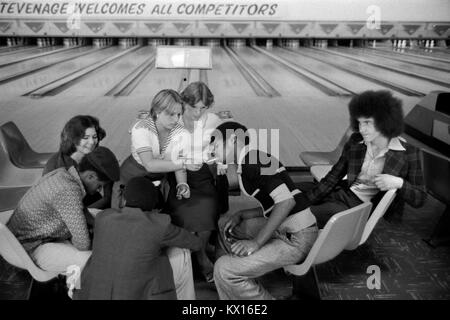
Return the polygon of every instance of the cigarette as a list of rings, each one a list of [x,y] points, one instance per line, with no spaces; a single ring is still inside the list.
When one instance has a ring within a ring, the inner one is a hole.
[[[216,158],[212,158],[205,161],[207,162],[205,163],[209,164],[213,163],[218,159]]]

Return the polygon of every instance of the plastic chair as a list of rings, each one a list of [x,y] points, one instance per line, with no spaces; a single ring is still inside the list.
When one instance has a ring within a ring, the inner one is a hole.
[[[326,176],[333,166],[331,165],[315,165],[310,167],[310,171],[312,175],[316,181],[320,182],[320,180]]]
[[[30,186],[34,185],[37,181],[42,175],[43,169],[39,168],[27,169],[19,168],[13,164],[9,155],[8,150],[6,146],[6,142],[3,133],[0,129],[0,187],[21,187]]]
[[[364,232],[359,245],[365,243],[381,217],[383,217],[396,195],[396,189],[392,190],[388,190],[377,205],[366,224]],[[332,166],[320,165],[318,166],[314,166],[310,168],[311,173],[316,180],[319,181],[328,174],[332,167]],[[346,177],[343,178],[346,179]]]
[[[429,151],[422,150],[423,164],[423,168],[426,188],[429,193],[438,200],[444,203],[446,207],[435,227],[429,239],[424,240],[431,246],[434,247],[450,243],[450,160],[447,158]]]
[[[18,167],[27,169],[32,168],[44,168],[47,162],[53,153],[38,153],[33,150],[28,143],[18,128],[14,123],[10,121],[4,124],[0,127],[1,135],[2,133],[6,149],[13,164]]]
[[[344,250],[352,250],[358,246],[368,217],[372,206],[373,205],[369,202],[336,214],[328,221],[323,230],[321,230],[317,239],[303,263],[296,265],[285,266],[284,270],[288,273],[295,275],[293,282],[293,297],[304,299],[320,299],[320,294],[317,277],[314,266],[317,264],[323,263],[333,259]]]
[[[36,266],[35,264],[24,249],[20,243],[7,227],[0,222],[0,255],[10,264],[19,268],[27,270],[30,273],[34,280],[41,282],[49,281],[49,280],[58,276],[58,272],[51,272],[45,271]]]
[[[386,192],[368,219],[363,232],[359,245],[361,245],[365,243],[375,227],[379,220],[383,217],[396,195],[396,189],[391,189]]]
[[[336,214],[330,219],[320,233],[317,239],[303,263],[296,265],[285,266],[284,270],[289,273],[299,276],[305,275],[310,269],[314,265],[326,262],[333,259],[345,249],[350,250],[358,246],[367,220],[372,206],[371,202],[367,202],[355,207]]]
[[[4,211],[15,209],[18,203],[23,196],[28,190],[31,187],[0,187],[0,214]]]
[[[305,165],[309,167],[317,165],[334,165],[338,161],[341,154],[344,146],[347,141],[353,132],[351,127],[348,127],[345,133],[334,150],[326,152],[322,152],[310,151],[301,152],[299,156],[300,156],[301,160],[305,163]]]

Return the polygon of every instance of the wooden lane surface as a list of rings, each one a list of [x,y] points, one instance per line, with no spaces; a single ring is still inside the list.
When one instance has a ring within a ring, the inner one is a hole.
[[[309,150],[313,151],[330,150],[334,148],[340,139],[348,125],[348,116],[347,105],[350,98],[326,97],[320,97],[313,95],[297,97],[262,98],[254,97],[231,97],[226,100],[218,100],[212,111],[230,110],[236,120],[241,122],[250,128],[280,129],[280,159],[286,166],[303,166],[298,156],[300,152]],[[124,160],[130,152],[130,138],[128,130],[138,110],[149,108],[150,98],[145,96],[117,97],[87,97],[65,98],[56,96],[37,99],[25,97],[18,97],[0,100],[0,122],[14,121],[19,127],[33,148],[39,152],[57,151],[60,133],[67,120],[78,114],[90,114],[99,118],[101,124],[108,134],[102,144],[112,149],[120,161]],[[419,98],[404,98],[404,109],[406,115],[419,100]]]

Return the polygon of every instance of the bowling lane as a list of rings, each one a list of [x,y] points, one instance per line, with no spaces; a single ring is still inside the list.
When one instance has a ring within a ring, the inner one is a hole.
[[[35,50],[22,50],[13,54],[6,55],[0,56],[0,65],[4,63],[14,62],[16,60],[31,57],[38,54],[52,51],[64,48],[61,46],[54,46],[52,47],[46,47],[42,48],[36,47]]]
[[[400,56],[412,56],[423,59],[423,60],[428,61],[431,59],[445,59],[450,61],[449,55],[444,53],[442,54],[436,53],[436,50],[430,49],[416,49],[402,48],[381,47],[376,49],[379,50],[383,52],[386,52],[399,55]]]
[[[334,53],[306,48],[301,48],[298,52],[305,52],[310,55],[314,55],[327,62],[339,64],[347,68],[358,70],[372,76],[389,81],[407,88],[419,91],[425,94],[434,90],[448,90],[448,88],[419,79],[413,77],[400,74],[373,66],[347,58],[333,54]]]
[[[438,48],[404,48],[405,52],[427,56],[439,58],[448,59],[450,62],[450,53],[443,51]]]
[[[78,96],[86,95],[86,92],[93,96],[102,96],[142,63],[147,59],[152,56],[155,51],[155,47],[147,46],[141,48],[122,57],[105,68],[95,72],[95,75],[87,78],[61,93],[60,96]]]
[[[396,68],[403,71],[415,73],[439,80],[445,82],[450,82],[449,72],[434,70],[421,66],[414,65],[382,57],[377,57],[372,55],[368,55],[360,52],[359,51],[338,49],[328,49],[331,51],[335,51],[350,55],[356,58],[361,58],[367,61],[379,64],[388,67]]]
[[[147,96],[150,102],[153,98],[160,90],[165,89],[172,89],[178,91],[180,82],[186,73],[186,69],[159,69],[153,68],[142,80],[136,87],[130,95],[136,96],[135,95]],[[147,108],[149,105],[144,107]]]
[[[222,47],[213,47],[212,50],[213,55],[212,59],[213,69],[207,71],[208,81],[208,85],[217,99],[227,99],[227,97],[240,97],[238,96],[252,97],[257,96],[253,90],[237,68],[237,67],[230,58]]]
[[[81,53],[90,51],[94,52],[95,49],[92,47],[80,47],[76,48],[51,55],[45,56],[37,59],[33,59],[16,64],[8,66],[1,68],[1,72],[2,78],[19,73],[25,71],[41,67],[50,63],[56,63],[59,61],[73,57]]]
[[[38,48],[35,46],[21,46],[19,47],[5,47],[1,49],[0,50],[0,56],[4,56],[13,54],[21,52],[32,51],[30,50],[35,50]]]
[[[425,64],[431,67],[438,68],[449,71],[450,73],[450,65],[446,63],[437,61],[426,60],[412,56],[406,55],[399,55],[391,52],[376,50],[369,48],[352,48],[353,51],[357,51],[366,54],[364,55],[369,55],[379,57],[383,57],[388,60],[392,59],[393,60],[400,59],[398,60],[403,60],[404,63],[412,63]],[[348,49],[347,46],[343,48]]]
[[[371,89],[386,89],[379,85],[345,72],[327,64],[313,59],[305,55],[302,56],[290,51],[279,48],[274,48],[273,52],[279,56],[317,74],[335,83],[356,93]]]
[[[38,88],[44,85],[75,72],[92,64],[103,60],[123,50],[117,47],[110,47],[93,53],[88,55],[71,60],[54,66],[32,75],[24,77],[1,86],[0,87],[0,93],[7,95],[21,95]]]
[[[261,76],[283,96],[296,96],[304,94],[322,95],[324,93],[304,80],[294,73],[290,71],[268,57],[248,47],[234,49],[244,61],[251,65]]]

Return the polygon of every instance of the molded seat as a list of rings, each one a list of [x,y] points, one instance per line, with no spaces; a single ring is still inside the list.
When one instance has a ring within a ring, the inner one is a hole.
[[[310,171],[315,180],[319,182],[326,176],[333,166],[331,165],[315,165],[310,167]]]
[[[23,196],[28,190],[30,187],[26,186],[28,187],[0,187],[0,212],[15,209],[18,203]]]
[[[310,269],[314,265],[326,262],[333,259],[344,250],[351,250],[355,248],[359,245],[362,234],[372,206],[371,202],[367,202],[355,207],[336,214],[330,219],[320,233],[317,239],[303,263],[296,265],[284,266],[284,270],[292,274],[299,276],[305,275]]]
[[[359,245],[361,245],[365,243],[374,229],[379,220],[383,217],[396,195],[396,189],[391,189],[386,192],[368,219],[363,232]]]
[[[19,268],[27,270],[36,281],[43,282],[47,281],[58,276],[58,273],[45,271],[36,266],[35,264],[24,249],[20,243],[7,227],[4,224],[0,223],[0,255],[9,263]]]
[[[423,163],[423,168],[426,188],[431,195],[446,205],[445,209],[435,227],[433,232],[430,237],[426,242],[433,247],[437,247],[437,246],[450,243],[450,160],[447,158],[437,154],[422,149]]]
[[[365,243],[381,217],[383,217],[396,195],[396,189],[392,189],[387,191],[382,198],[370,216],[369,220],[367,221],[366,225],[361,241],[358,245]],[[319,165],[317,166],[312,166],[310,169],[311,173],[316,180],[319,181],[328,174],[332,167],[331,165]],[[346,179],[346,177],[343,178]]]
[[[6,149],[9,155],[11,162],[17,167],[26,169],[31,168],[44,168],[48,160],[52,155],[54,153],[38,153],[33,150],[28,143],[18,128],[14,123],[10,121],[4,124],[0,127],[1,133],[3,137]]]
[[[6,142],[2,131],[0,131],[0,187],[21,187],[30,186],[34,185],[37,181],[42,175],[43,169],[41,168],[25,169],[17,167],[13,164],[9,155],[8,150],[6,146]]]
[[[345,144],[353,132],[351,127],[348,127],[345,133],[337,146],[334,150],[326,152],[313,151],[309,151],[301,152],[299,156],[300,156],[301,160],[305,163],[305,165],[309,167],[317,165],[334,165],[338,161],[341,154],[343,150]]]

